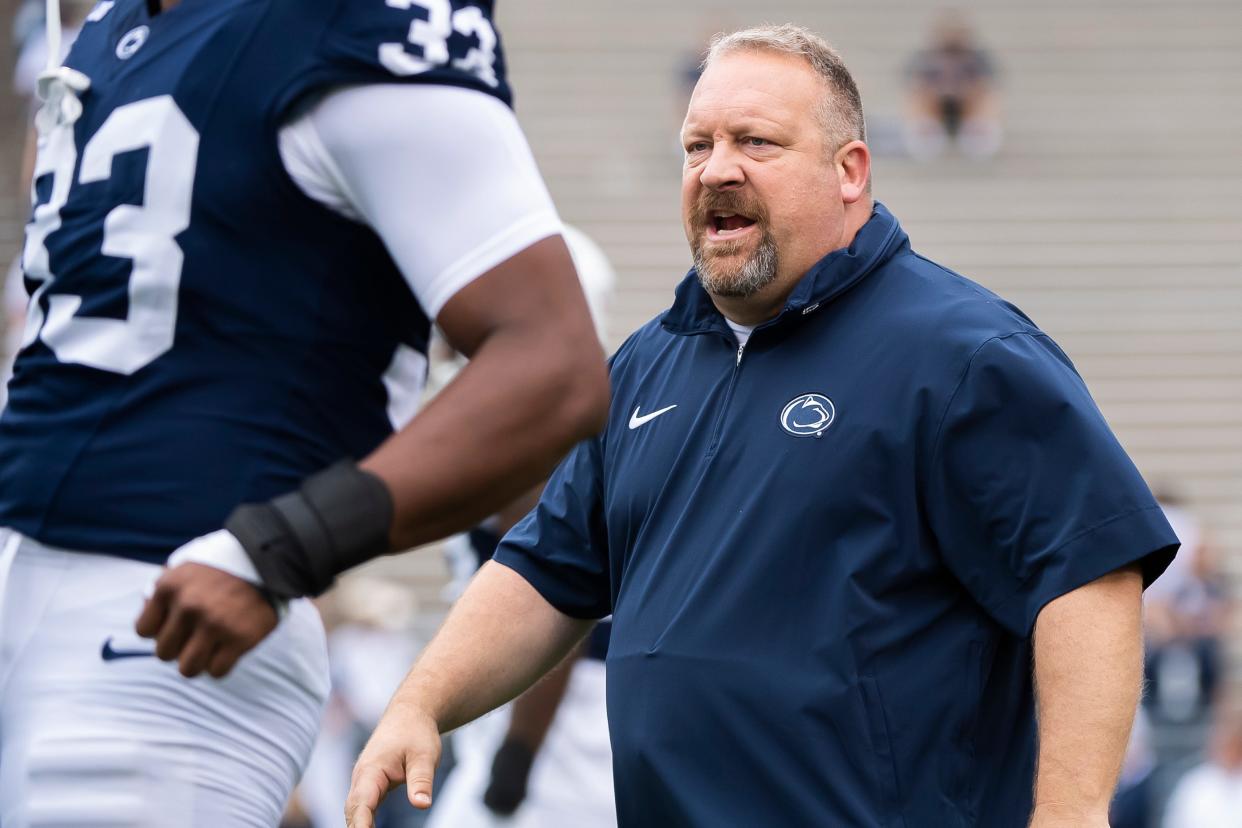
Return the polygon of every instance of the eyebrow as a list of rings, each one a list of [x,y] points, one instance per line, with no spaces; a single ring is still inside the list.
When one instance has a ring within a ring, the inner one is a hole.
[[[782,133],[788,131],[789,127],[778,120],[751,115],[740,117],[734,122],[711,129],[701,124],[685,122],[679,133],[683,140],[691,135],[710,135],[720,131],[732,134],[746,133],[751,131],[778,132]]]

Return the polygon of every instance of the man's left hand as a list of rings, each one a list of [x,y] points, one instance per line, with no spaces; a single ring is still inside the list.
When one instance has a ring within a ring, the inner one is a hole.
[[[187,677],[194,677],[205,671],[217,679],[227,675],[241,656],[255,646],[275,628],[279,620],[276,611],[255,586],[240,578],[214,567],[195,563],[185,563],[167,570],[155,584],[154,593],[147,601],[135,625],[138,635],[156,640],[156,656],[165,661],[178,661],[180,672]]]

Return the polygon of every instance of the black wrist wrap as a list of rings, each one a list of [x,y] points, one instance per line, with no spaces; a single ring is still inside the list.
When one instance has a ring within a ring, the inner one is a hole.
[[[270,592],[284,599],[318,595],[330,587],[338,573],[390,551],[388,536],[393,514],[393,501],[387,487],[379,478],[358,468],[352,461],[341,461],[305,480],[300,489],[262,504],[245,504],[234,509],[224,527],[238,538]]]

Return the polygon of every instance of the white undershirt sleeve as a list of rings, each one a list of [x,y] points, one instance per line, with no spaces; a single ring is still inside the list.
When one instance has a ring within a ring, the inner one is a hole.
[[[484,93],[456,87],[425,84],[391,84],[344,88],[329,94],[304,115],[283,128],[279,137],[280,154],[291,177],[306,194],[348,218],[370,225],[382,239],[429,318],[434,319],[453,295],[479,276],[538,241],[562,232],[562,226],[515,115],[502,102]]]

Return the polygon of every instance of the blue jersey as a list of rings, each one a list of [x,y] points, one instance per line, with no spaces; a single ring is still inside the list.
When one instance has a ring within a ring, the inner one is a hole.
[[[33,302],[0,427],[0,523],[53,546],[159,561],[191,538],[218,528],[236,504],[275,497],[339,458],[364,456],[392,432],[385,373],[426,350],[430,322],[375,232],[308,198],[288,176],[277,149],[278,129],[332,86],[417,81],[462,86],[511,100],[488,0],[189,0],[152,17],[144,0],[103,0],[90,15],[65,65],[89,77],[80,118],[42,137],[34,185],[34,207],[22,263]]]

